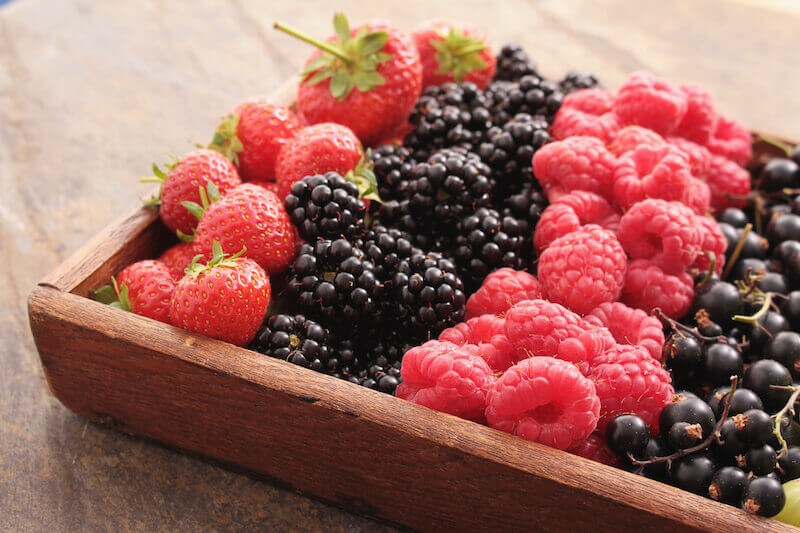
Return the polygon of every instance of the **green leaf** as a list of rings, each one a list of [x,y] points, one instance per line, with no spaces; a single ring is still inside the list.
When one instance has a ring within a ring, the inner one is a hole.
[[[176,230],[176,234],[177,236],[181,241],[189,243],[194,242],[195,236],[194,234],[185,234],[180,230]]]
[[[377,32],[369,33],[359,40],[359,50],[362,55],[368,55],[376,53],[383,49],[388,41],[388,33],[385,31],[379,31]]]
[[[188,211],[199,220],[201,219],[205,211],[203,207],[195,202],[191,201],[184,201],[180,203]]]
[[[351,82],[349,80],[349,76],[347,72],[340,70],[333,75],[330,84],[331,95],[340,100],[344,99],[347,95],[348,91],[348,86]]]
[[[303,73],[304,77],[309,75],[315,72],[320,69],[330,66],[331,62],[331,57],[328,55],[323,55],[311,61],[306,67]]]
[[[117,301],[117,296],[112,285],[108,284],[96,290],[90,292],[91,296],[94,300],[107,305],[111,304],[113,302]]]
[[[312,77],[304,83],[310,85],[314,85],[323,81],[324,80],[329,78],[333,76],[333,70],[329,68],[318,72]]]
[[[340,43],[344,43],[350,39],[350,29],[348,20],[346,16],[342,13],[336,13],[333,20],[334,28]]]
[[[206,187],[208,195],[209,202],[212,203],[218,201],[221,197],[219,190],[217,186],[213,181],[209,181],[207,187]]]

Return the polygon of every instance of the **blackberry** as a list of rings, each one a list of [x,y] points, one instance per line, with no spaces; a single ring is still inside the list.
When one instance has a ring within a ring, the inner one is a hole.
[[[379,302],[382,297],[382,286],[373,272],[374,267],[361,251],[345,239],[338,239],[333,241],[324,240],[302,245],[290,273],[288,288],[291,295],[296,298],[298,307],[309,316],[316,317],[333,326],[343,326],[350,330],[355,327],[379,321]]]
[[[541,77],[538,72],[534,63],[523,49],[521,45],[515,43],[511,43],[503,46],[497,56],[496,71],[493,80],[517,81],[524,76],[531,75]]]
[[[358,187],[353,183],[346,180],[336,172],[329,172],[323,175],[308,176],[292,185],[290,194],[283,201],[292,223],[297,227],[299,236],[310,243],[319,239],[354,238],[362,232],[364,227],[365,204],[359,197]]]
[[[480,208],[473,214],[461,220],[458,224],[456,243],[452,255],[458,266],[460,275],[469,294],[478,288],[489,273],[501,267],[510,267],[520,271],[525,265],[520,253],[523,241],[520,225],[513,217],[500,215],[495,209]]]
[[[376,224],[366,232],[365,236],[357,242],[357,246],[363,251],[367,259],[373,263],[376,278],[383,283],[387,282],[401,260],[423,251],[414,245],[413,237],[409,234],[395,228],[388,228],[380,224]]]
[[[589,73],[582,73],[577,71],[571,70],[558,83],[560,89],[563,94],[566,95],[579,90],[594,88],[601,88],[603,87],[595,76]]]
[[[364,336],[362,341],[361,352],[367,365],[376,365],[384,367],[395,364],[400,362],[406,351],[414,346],[399,330],[394,323],[377,328],[369,333],[371,334]]]
[[[334,339],[330,332],[320,324],[301,315],[294,315],[278,314],[270,317],[256,336],[251,348],[268,356],[285,360],[291,363],[320,372],[332,373],[338,370],[339,362],[335,355]]]
[[[337,378],[346,379],[357,374],[361,367],[361,359],[355,341],[351,338],[347,337],[343,337],[337,340],[335,356],[338,361],[338,366],[336,371],[331,373],[332,376]]]
[[[443,330],[464,320],[466,298],[463,284],[457,273],[454,263],[438,253],[432,252],[427,254],[416,254],[400,262],[392,280],[395,312],[393,314],[401,323],[408,326],[409,340],[422,341],[437,337]]]
[[[370,159],[373,164],[373,169],[378,182],[378,192],[380,197],[384,202],[392,200],[399,200],[408,197],[408,182],[413,168],[416,164],[408,148],[398,145],[385,144],[370,152]],[[379,202],[374,202],[375,207],[380,206]]]
[[[409,236],[414,244],[424,250],[431,250],[434,242],[431,227],[432,222],[430,217],[412,215],[410,198],[403,200],[391,200],[384,203],[380,206],[376,214],[375,223],[387,227],[392,227],[399,230],[405,235]]]
[[[503,203],[502,215],[512,217],[517,220],[523,240],[520,254],[527,263],[534,258],[533,234],[537,224],[544,210],[548,204],[547,198],[535,188],[537,184],[535,181],[523,187],[521,192],[506,197]]]
[[[525,113],[535,117],[543,117],[550,123],[560,107],[563,100],[563,94],[557,84],[532,75],[521,77],[518,82],[512,83],[501,81],[491,83],[484,92],[486,101],[491,103],[491,113],[492,121],[496,124],[504,124],[519,113]]]
[[[400,363],[385,366],[373,365],[366,369],[359,371],[357,375],[349,377],[346,379],[361,386],[389,394],[394,394],[397,387],[402,381],[400,369]]]

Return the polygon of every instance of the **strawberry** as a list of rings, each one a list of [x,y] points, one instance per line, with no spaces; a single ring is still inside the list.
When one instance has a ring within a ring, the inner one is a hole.
[[[176,163],[167,165],[168,174],[153,164],[154,176],[141,181],[161,183],[159,196],[148,201],[149,204],[160,204],[159,212],[162,220],[167,227],[178,234],[191,234],[197,224],[197,219],[183,203],[188,202],[195,204],[201,201],[201,189],[207,194],[214,196],[214,192],[224,195],[229,190],[242,182],[233,164],[221,154],[212,150],[200,149],[190,153]],[[210,184],[215,185],[209,189]]]
[[[234,163],[243,181],[271,181],[275,179],[274,168],[277,155],[282,145],[302,128],[302,124],[297,116],[288,108],[272,104],[263,98],[256,98],[242,103],[231,113],[221,119],[211,143],[208,148],[219,151]]]
[[[214,242],[211,259],[205,264],[200,263],[197,257],[187,269],[187,275],[177,284],[169,310],[172,323],[181,328],[240,346],[245,346],[253,339],[266,313],[270,298],[271,290],[269,279],[264,270],[253,260],[241,257],[245,249],[232,256],[225,254],[219,242]]]
[[[307,62],[298,91],[298,110],[307,123],[336,122],[350,127],[364,144],[371,146],[388,137],[393,130],[406,120],[421,92],[422,84],[422,67],[417,50],[411,37],[385,22],[372,22],[351,30],[346,17],[337,13],[334,17],[335,34],[325,42],[316,40],[277,22],[274,27],[318,47]]]
[[[157,259],[168,266],[175,282],[180,281],[184,275],[186,267],[190,264],[197,253],[193,242],[180,242],[167,250]]]
[[[423,68],[423,88],[448,82],[472,82],[482,89],[486,88],[495,72],[496,66],[496,58],[484,34],[473,28],[440,22],[430,22],[412,34],[415,43],[419,52]]]
[[[170,303],[176,284],[169,267],[160,261],[154,260],[144,260],[131,264],[119,273],[115,280],[112,276],[112,285],[107,285],[92,292],[93,299],[123,310],[128,311],[166,323],[171,323],[169,316]]]
[[[294,257],[296,245],[296,234],[283,205],[276,195],[257,185],[243,184],[234,188],[222,199],[209,205],[204,211],[197,228],[194,240],[197,252],[210,259],[214,242],[219,242],[225,250],[248,248],[246,256],[256,262],[271,275],[285,271]]]
[[[278,191],[278,187],[277,182],[273,181],[251,181],[250,184],[256,185],[261,187],[279,196]]]

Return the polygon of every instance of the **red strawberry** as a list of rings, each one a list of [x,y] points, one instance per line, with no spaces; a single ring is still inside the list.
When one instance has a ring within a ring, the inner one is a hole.
[[[119,273],[116,279],[112,278],[112,284],[91,292],[94,299],[102,303],[108,304],[116,308],[128,311],[166,323],[171,323],[169,316],[170,302],[176,285],[169,267],[165,264],[156,260],[144,260],[131,264]]]
[[[173,324],[184,329],[241,346],[248,344],[254,337],[266,313],[271,293],[269,278],[263,269],[251,259],[240,257],[244,249],[232,256],[225,255],[219,242],[214,242],[212,258],[204,265],[196,261],[189,266],[187,275],[178,283],[171,301],[169,312]]]
[[[210,259],[214,243],[218,241],[225,250],[247,248],[246,256],[256,262],[270,274],[279,273],[287,269],[294,257],[296,246],[295,242],[296,234],[283,205],[276,195],[257,185],[243,184],[231,190],[223,199],[208,205],[198,225],[194,241],[198,252]]]
[[[183,203],[188,202],[196,204],[202,201],[200,189],[212,196],[223,195],[230,189],[241,183],[239,176],[234,166],[221,154],[213,150],[201,149],[190,153],[175,164],[167,165],[170,172],[166,173],[153,164],[153,170],[155,177],[145,178],[141,181],[162,183],[158,199],[154,199],[147,203],[160,203],[160,216],[165,225],[179,235],[192,233],[197,224],[197,218]],[[216,186],[208,189],[211,182]]]
[[[299,119],[289,108],[275,105],[261,97],[243,102],[231,113],[221,119],[209,148],[219,151],[235,164],[243,181],[271,181],[275,180],[274,169],[277,155],[282,145],[303,127]]]
[[[385,22],[372,22],[351,30],[346,17],[337,13],[333,18],[336,34],[323,43],[279,23],[275,27],[317,47],[306,65],[298,92],[298,109],[307,123],[334,122],[349,126],[364,144],[371,146],[384,139],[401,123],[406,120],[421,92],[422,84],[422,67],[417,49],[409,36]]]
[[[496,67],[496,58],[484,34],[473,28],[434,21],[427,24],[412,34],[419,53],[423,68],[423,88],[448,82],[472,82],[482,89],[488,85],[494,75]]]
[[[180,281],[185,273],[185,269],[192,263],[193,259],[197,253],[193,242],[182,242],[173,246],[164,252],[157,260],[167,265],[175,281]]]

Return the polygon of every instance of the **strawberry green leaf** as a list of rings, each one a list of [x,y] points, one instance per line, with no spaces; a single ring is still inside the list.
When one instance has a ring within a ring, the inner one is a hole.
[[[331,62],[330,56],[323,55],[317,58],[316,58],[310,62],[305,68],[304,72],[302,74],[304,78],[311,74],[319,70],[329,66]]]
[[[474,71],[484,69],[488,66],[478,53],[486,49],[486,44],[479,39],[468,36],[461,30],[453,29],[446,35],[442,35],[429,41],[430,45],[436,50],[435,58],[438,64],[436,74],[452,74],[456,82],[460,83],[466,75]]]
[[[365,56],[377,53],[388,43],[388,34],[384,31],[380,31],[367,34],[357,42],[360,44],[358,46],[360,54]]]
[[[189,211],[189,213],[196,217],[198,220],[201,219],[205,211],[203,207],[195,202],[191,201],[184,201],[180,204]]]
[[[318,72],[308,80],[305,82],[309,85],[314,85],[323,81],[333,76],[333,70],[329,68],[324,69]]]
[[[348,20],[346,16],[342,13],[336,13],[333,20],[334,28],[340,42],[344,42],[350,39],[350,29]]]
[[[117,301],[117,296],[112,285],[109,284],[92,291],[90,291],[91,296],[94,300],[99,302],[103,304],[109,305],[113,302]]]
[[[331,94],[340,101],[346,97],[348,93],[348,81],[349,77],[346,71],[339,70],[335,72],[330,83]]]
[[[220,119],[211,142],[207,147],[218,152],[238,166],[238,153],[243,150],[243,144],[236,134],[240,118],[239,114],[231,113]]]

